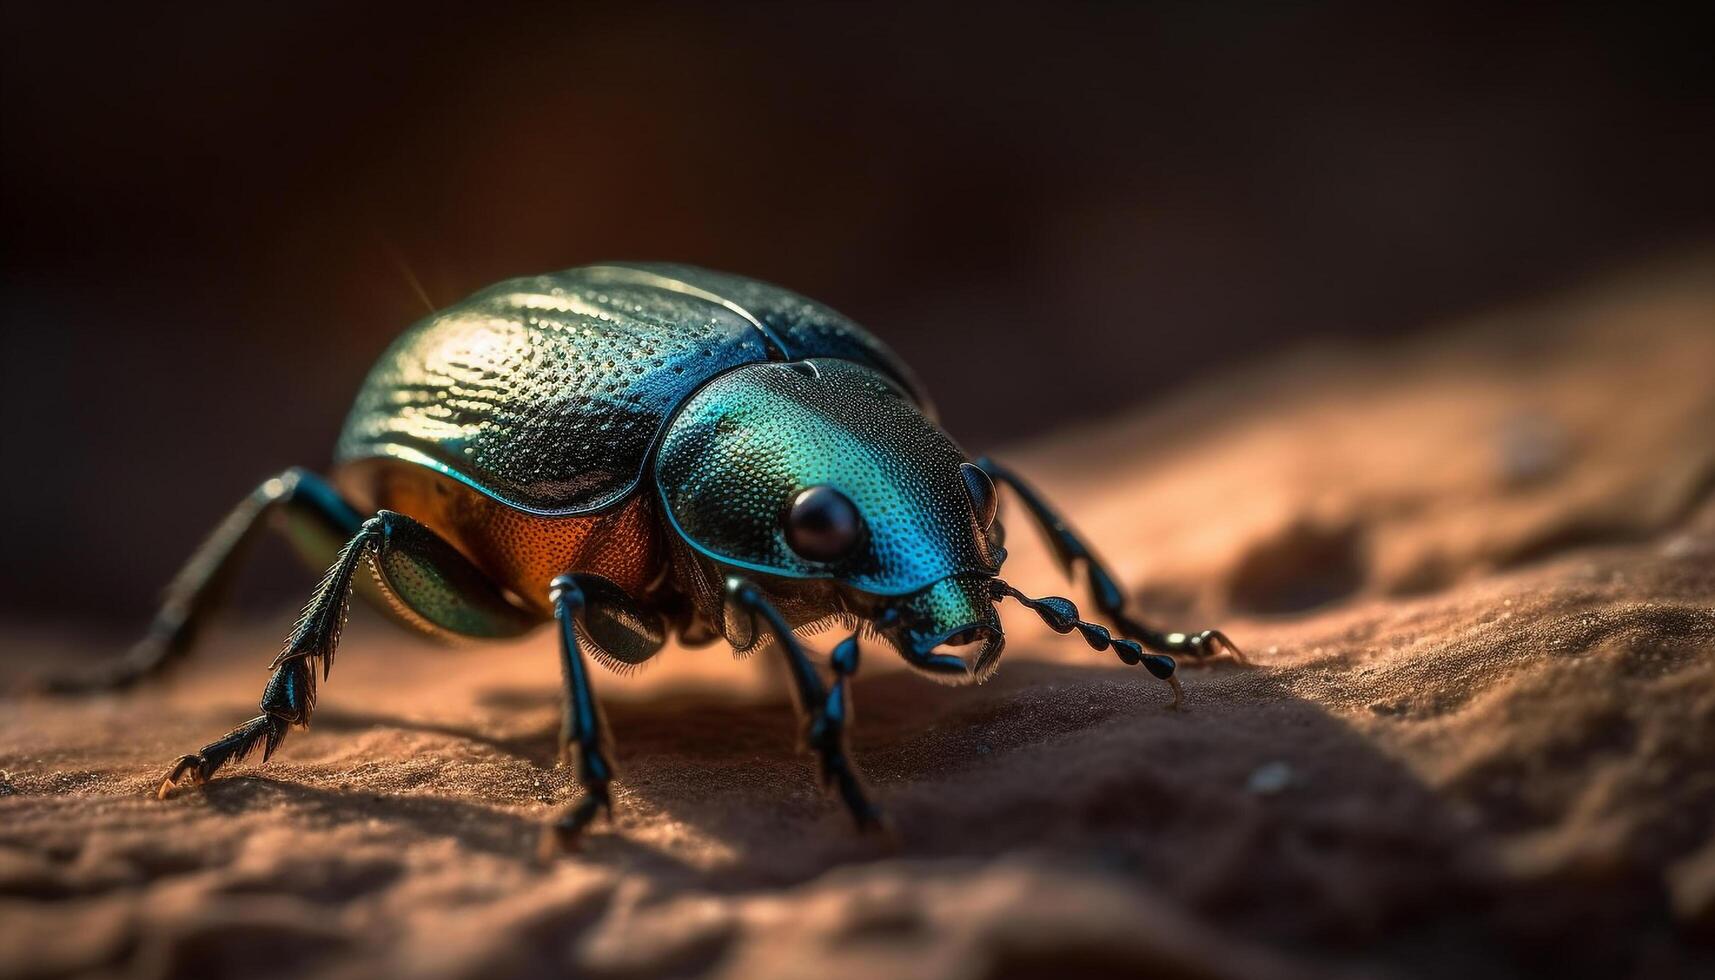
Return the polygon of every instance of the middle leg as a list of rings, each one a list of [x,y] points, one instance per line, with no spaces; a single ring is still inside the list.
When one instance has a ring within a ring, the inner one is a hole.
[[[576,625],[587,609],[586,596],[575,575],[561,575],[551,582],[550,597],[559,627],[562,677],[565,686],[561,738],[561,754],[576,753],[577,779],[585,792],[582,799],[553,821],[549,828],[563,849],[574,849],[584,829],[604,809],[611,820],[612,809],[608,786],[614,772],[603,745],[611,739],[589,682],[587,665],[577,634]],[[543,851],[548,851],[548,841],[545,836]]]
[[[611,741],[605,719],[593,694],[585,648],[608,666],[636,665],[655,655],[665,643],[665,632],[660,616],[607,579],[592,574],[570,573],[557,576],[550,585],[550,598],[559,627],[564,698],[561,737],[562,756],[572,755],[584,797],[557,816],[547,827],[540,846],[544,859],[557,849],[575,849],[585,829],[601,811],[613,817],[609,785],[615,773],[606,748]]]

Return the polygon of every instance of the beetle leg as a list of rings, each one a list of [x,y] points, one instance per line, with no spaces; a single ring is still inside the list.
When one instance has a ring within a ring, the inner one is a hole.
[[[551,822],[543,840],[544,857],[551,852],[555,843],[565,849],[575,848],[583,829],[604,809],[611,820],[611,800],[608,787],[614,772],[603,747],[610,738],[589,680],[588,668],[578,637],[578,626],[584,622],[589,607],[581,576],[568,574],[556,577],[550,585],[550,595],[560,632],[561,663],[565,694],[561,731],[562,755],[575,751],[578,779],[585,792],[583,798]]]
[[[850,760],[847,733],[851,712],[850,680],[859,664],[859,647],[856,633],[836,646],[831,658],[836,680],[830,689],[825,685],[786,621],[755,585],[739,577],[727,578],[727,602],[749,613],[753,630],[764,627],[772,634],[791,671],[796,701],[806,719],[805,746],[817,754],[823,786],[838,793],[860,829],[875,828],[882,824],[881,811],[869,801],[861,779]]]
[[[848,758],[847,725],[851,717],[850,681],[859,666],[860,650],[858,634],[854,633],[835,646],[830,659],[835,676],[818,723],[812,722],[809,743],[821,755],[824,784],[831,782],[861,828],[877,825],[882,821],[880,811],[868,801],[861,780]]]
[[[122,659],[93,672],[46,679],[46,688],[61,693],[124,688],[160,673],[187,655],[198,633],[219,604],[240,565],[271,515],[280,514],[297,549],[317,564],[325,563],[358,529],[363,520],[324,479],[297,466],[263,482],[233,510],[198,548],[166,589],[161,605],[144,637],[134,644]]]
[[[1034,488],[1012,471],[985,457],[976,464],[995,481],[1010,486],[1044,532],[1051,551],[1065,573],[1072,578],[1080,565],[1086,570],[1090,592],[1103,617],[1113,622],[1118,633],[1137,640],[1146,648],[1159,654],[1179,654],[1202,659],[1225,652],[1241,663],[1248,663],[1240,649],[1219,630],[1206,630],[1196,633],[1166,632],[1155,629],[1125,612],[1126,596],[1114,577],[1081,538]]]
[[[322,579],[275,660],[261,702],[262,714],[190,755],[181,757],[164,779],[157,794],[164,798],[175,785],[204,783],[225,763],[240,760],[262,744],[264,762],[274,753],[291,726],[308,727],[316,697],[318,660],[323,681],[327,677],[349,609],[349,600],[358,566],[368,560],[384,593],[399,605],[399,613],[429,628],[472,635],[514,635],[537,622],[534,617],[511,606],[503,592],[448,543],[411,518],[388,510],[360,524]]]
[[[313,661],[320,659],[325,680],[347,614],[352,580],[358,566],[383,537],[383,520],[377,517],[364,522],[333,563],[304,610],[280,654],[276,658],[260,704],[263,713],[194,753],[180,757],[165,777],[156,794],[163,800],[177,784],[201,785],[229,761],[241,760],[264,742],[263,761],[271,757],[292,725],[307,727],[316,699],[316,674]]]

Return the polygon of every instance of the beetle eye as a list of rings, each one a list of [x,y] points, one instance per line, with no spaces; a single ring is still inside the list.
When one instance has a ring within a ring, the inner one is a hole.
[[[973,509],[979,527],[986,531],[994,523],[998,508],[998,497],[996,489],[991,479],[983,470],[971,463],[963,463],[961,467],[961,472]]]
[[[785,518],[785,537],[790,548],[801,557],[816,562],[832,562],[850,553],[857,545],[862,533],[862,520],[854,504],[842,493],[828,485],[818,485],[801,491],[792,501]]]

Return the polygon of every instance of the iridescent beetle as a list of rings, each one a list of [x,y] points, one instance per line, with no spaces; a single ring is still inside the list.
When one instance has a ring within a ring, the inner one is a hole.
[[[1126,615],[1124,593],[1082,540],[1016,475],[989,460],[971,461],[937,425],[911,372],[874,337],[828,308],[768,284],[681,265],[600,265],[500,283],[417,323],[393,344],[365,381],[339,441],[332,483],[296,467],[263,483],[220,526],[171,585],[148,636],[101,683],[129,684],[184,654],[255,532],[275,513],[306,558],[331,565],[276,659],[256,717],[172,765],[159,790],[200,783],[260,745],[267,760],[293,726],[309,725],[320,673],[326,681],[354,584],[406,624],[438,637],[503,638],[557,620],[565,690],[562,737],[585,792],[550,825],[559,842],[570,846],[600,809],[610,809],[608,737],[587,671],[586,655],[614,668],[643,663],[661,650],[670,632],[691,646],[723,638],[739,653],[770,646],[786,660],[825,786],[836,789],[860,826],[879,818],[847,756],[845,734],[860,631],[887,642],[917,669],[952,682],[981,681],[994,670],[1005,641],[996,603],[1017,598],[1060,633],[1077,633],[1179,689],[1170,652],[1202,657],[1235,649],[1221,632],[1161,633]],[[1029,598],[996,577],[1005,559],[995,482],[1010,486],[1036,521],[1068,575],[1083,567],[1097,607],[1116,630],[1084,621],[1066,598]],[[833,683],[826,685],[794,633],[835,622],[853,631],[831,652]]]

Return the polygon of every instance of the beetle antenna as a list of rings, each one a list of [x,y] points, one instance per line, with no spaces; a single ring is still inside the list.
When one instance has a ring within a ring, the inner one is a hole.
[[[1076,605],[1064,597],[1050,596],[1033,598],[995,577],[991,582],[992,597],[997,603],[1009,596],[1034,612],[1055,632],[1065,635],[1076,630],[1092,649],[1100,651],[1112,648],[1121,661],[1129,665],[1142,665],[1154,676],[1168,683],[1173,690],[1175,708],[1180,704],[1182,690],[1175,675],[1176,664],[1172,657],[1145,651],[1138,641],[1113,635],[1110,629],[1102,625],[1081,620]]]

